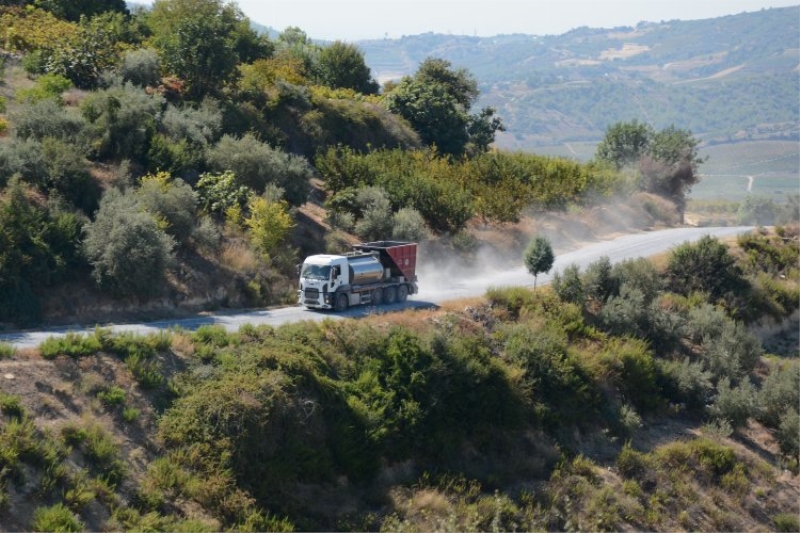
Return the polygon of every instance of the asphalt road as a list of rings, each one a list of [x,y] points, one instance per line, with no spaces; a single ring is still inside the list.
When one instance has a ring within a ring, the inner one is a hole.
[[[652,256],[666,251],[686,241],[695,241],[706,235],[724,237],[751,231],[753,227],[721,227],[717,228],[679,228],[625,235],[616,239],[593,243],[576,250],[560,254],[556,257],[553,269],[549,274],[540,274],[537,281],[539,285],[549,283],[553,274],[574,263],[582,269],[605,255],[614,263],[627,259]],[[510,269],[488,271],[468,279],[451,275],[443,268],[425,268],[424,258],[420,258],[419,285],[420,291],[405,303],[381,306],[380,311],[384,313],[408,308],[425,308],[434,307],[446,301],[483,295],[488,287],[532,286],[534,280],[522,265]],[[177,327],[187,330],[194,330],[203,325],[212,324],[221,325],[229,331],[237,331],[241,325],[248,323],[256,325],[265,324],[276,326],[286,323],[308,320],[320,321],[324,319],[358,318],[377,311],[374,307],[354,307],[343,313],[313,311],[297,306],[273,309],[199,315],[192,318],[159,321],[136,324],[106,325],[112,332],[131,332],[146,334]],[[47,338],[53,336],[63,336],[68,332],[91,332],[96,326],[75,325],[41,330],[0,334],[0,342],[8,343],[17,348],[34,348]]]

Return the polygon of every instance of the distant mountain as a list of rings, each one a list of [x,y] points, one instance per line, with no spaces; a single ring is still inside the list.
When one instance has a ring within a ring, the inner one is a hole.
[[[695,21],[641,22],[635,27],[604,29],[582,27],[559,36],[503,35],[488,38],[437,34],[432,33],[395,39],[358,41],[373,74],[382,81],[413,73],[421,60],[431,56],[443,58],[472,72],[479,81],[482,95],[478,105],[496,107],[509,131],[499,142],[506,147],[522,148],[601,139],[608,124],[636,118],[661,129],[672,124],[692,131],[707,143],[765,139],[799,139],[798,73],[800,62],[800,5]]]

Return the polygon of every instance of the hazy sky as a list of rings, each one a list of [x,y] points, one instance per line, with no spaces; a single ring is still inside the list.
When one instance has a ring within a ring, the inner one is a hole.
[[[237,4],[252,21],[280,31],[289,26],[298,26],[314,39],[350,41],[388,37],[393,38],[430,32],[485,36],[515,33],[538,35],[560,34],[580,26],[607,28],[618,26],[634,26],[641,21],[693,20],[754,11],[764,8],[798,5],[798,0],[525,0],[436,0],[430,1],[408,0],[348,0],[342,1],[282,0],[238,0]],[[149,4],[153,0],[137,0]]]

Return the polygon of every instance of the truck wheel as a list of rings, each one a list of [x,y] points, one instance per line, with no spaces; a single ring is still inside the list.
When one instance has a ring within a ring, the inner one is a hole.
[[[340,294],[336,299],[335,306],[335,310],[338,312],[342,312],[347,310],[349,305],[348,297],[344,294]]]
[[[398,287],[397,294],[397,301],[401,303],[405,302],[407,299],[408,294],[408,290],[406,286],[402,285]]]
[[[373,291],[372,296],[372,301],[373,305],[378,306],[382,304],[383,302],[383,293],[382,289],[378,288]]]
[[[384,292],[384,302],[387,304],[393,304],[396,300],[397,293],[395,287],[387,287]]]

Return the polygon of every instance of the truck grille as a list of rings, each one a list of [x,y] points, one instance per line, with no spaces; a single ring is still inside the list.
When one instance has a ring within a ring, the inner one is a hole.
[[[305,290],[304,294],[306,299],[318,299],[319,297],[319,290],[315,288],[310,288]]]

